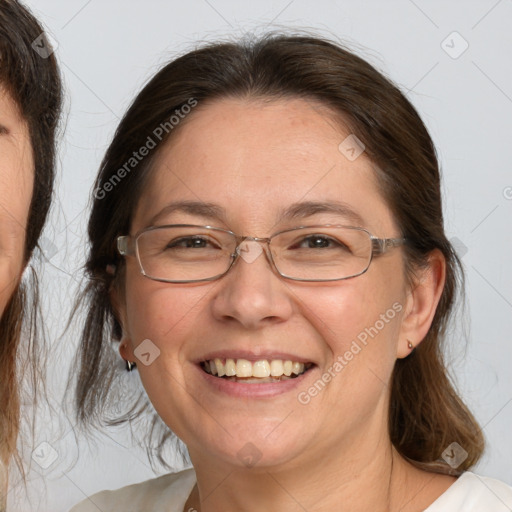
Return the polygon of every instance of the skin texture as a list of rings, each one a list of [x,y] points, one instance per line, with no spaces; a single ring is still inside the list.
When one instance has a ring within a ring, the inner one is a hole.
[[[124,328],[120,352],[125,359],[138,362],[133,350],[146,338],[159,348],[161,354],[148,366],[138,364],[141,379],[155,408],[170,428],[187,444],[199,481],[186,506],[202,511],[233,510],[351,510],[423,510],[453,482],[451,477],[437,476],[414,469],[393,450],[387,433],[388,385],[395,360],[409,355],[408,340],[415,346],[422,341],[430,326],[444,281],[444,260],[440,254],[432,254],[430,268],[420,275],[412,290],[406,283],[402,250],[397,248],[375,259],[366,273],[353,279],[328,283],[303,283],[283,279],[273,272],[263,254],[250,264],[240,259],[225,277],[213,282],[180,285],[155,282],[141,275],[134,258],[128,258],[124,292],[113,297]],[[300,201],[344,201],[362,218],[361,225],[380,238],[400,236],[385,200],[380,194],[371,162],[362,155],[351,163],[337,148],[347,135],[321,105],[301,100],[268,101],[227,99],[198,107],[160,155],[135,213],[130,234],[153,224],[192,223],[227,228],[237,233],[265,238],[278,231],[300,225],[332,223],[354,225],[354,219],[326,212],[281,223],[278,218],[280,210]],[[202,379],[195,362],[215,350],[247,351],[256,356],[267,351],[289,353],[316,364],[304,377],[297,389],[269,398],[234,397],[218,391]],[[373,326],[396,302],[403,308],[306,406],[297,401],[298,392],[306,390],[346,352],[363,329]],[[226,210],[222,219],[179,213],[158,215],[169,202],[183,199],[216,203]],[[256,447],[259,459],[254,467],[248,469],[240,456],[248,442]]]
[[[20,278],[24,265],[24,249],[26,228],[33,188],[34,167],[28,127],[20,115],[14,102],[10,96],[4,89],[0,88],[0,315],[2,314]]]

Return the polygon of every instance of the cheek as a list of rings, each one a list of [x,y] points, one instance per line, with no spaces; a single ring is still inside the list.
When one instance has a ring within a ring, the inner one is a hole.
[[[301,295],[300,291],[296,293],[304,307],[304,316],[309,309],[309,318],[319,332],[323,333],[325,339],[331,340],[329,344],[333,349],[344,349],[348,338],[354,339],[376,324],[379,331],[387,330],[388,325],[397,326],[397,310],[401,309],[403,298],[399,291],[380,290],[374,286],[368,287],[360,276],[360,280],[357,284],[355,280],[333,288],[326,287],[322,289],[304,291]]]
[[[27,134],[14,144],[0,141],[0,313],[2,313],[21,277],[24,265],[25,236],[33,190],[33,163],[28,134]]]
[[[183,388],[184,380],[181,362],[181,355],[194,324],[197,309],[204,291],[192,290],[184,290],[162,283],[160,284],[138,275],[128,275],[125,289],[126,321],[123,334],[130,345],[143,384],[151,401],[165,421],[169,406],[169,401],[173,402],[173,409],[180,406],[180,393],[175,391]]]
[[[387,382],[396,358],[396,349],[399,336],[405,297],[399,283],[391,283],[374,275],[367,273],[352,280],[348,280],[335,286],[305,289],[295,293],[303,305],[303,313],[324,341],[328,361],[341,361],[346,376],[364,373],[376,375],[382,382]]]
[[[3,239],[0,244],[0,317],[3,312],[9,300],[20,280],[23,269],[24,243],[22,235],[15,237],[10,236],[8,243]]]
[[[126,313],[127,325],[126,334],[134,349],[144,340],[148,339],[157,346],[163,356],[169,359],[174,359],[179,356],[179,352],[197,324],[197,318],[208,297],[211,287],[191,286],[183,287],[152,281],[138,274],[127,279],[126,290]]]
[[[0,318],[3,313],[14,291],[19,280],[19,276],[21,272],[21,265],[11,265],[9,261],[2,261],[0,257]]]
[[[344,425],[347,430],[365,428],[365,423],[371,421],[377,410],[384,414],[389,390],[389,383],[396,359],[396,348],[400,330],[402,305],[399,294],[394,295],[390,293],[380,294],[376,292],[374,287],[363,287],[354,281],[354,285],[348,284],[335,291],[326,289],[316,297],[308,292],[310,312],[308,317],[323,340],[326,351],[326,366],[322,370],[321,380],[329,381],[328,387],[312,403],[318,415],[323,415],[323,411],[330,410],[328,423],[337,431]],[[308,389],[302,390],[312,398],[317,394],[316,389]],[[358,411],[357,415],[347,419],[347,411]]]

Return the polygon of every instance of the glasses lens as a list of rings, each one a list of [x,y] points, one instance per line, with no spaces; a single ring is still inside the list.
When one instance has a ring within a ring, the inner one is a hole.
[[[194,226],[177,227],[177,226],[152,229],[141,233],[137,239],[137,255],[144,274],[153,279],[169,281],[188,281],[209,279],[221,275],[227,271],[231,263],[236,242],[233,236],[221,230],[210,228]]]
[[[365,272],[371,262],[372,248],[370,235],[364,230],[353,228],[324,227],[310,227],[287,231],[275,236],[272,240],[271,247],[274,262],[280,273],[287,277],[308,280],[336,280],[355,276]]]

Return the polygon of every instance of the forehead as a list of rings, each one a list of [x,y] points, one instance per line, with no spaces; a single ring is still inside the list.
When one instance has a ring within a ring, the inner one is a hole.
[[[301,202],[335,202],[347,205],[363,219],[366,228],[381,229],[392,228],[391,214],[379,192],[373,165],[363,154],[355,159],[339,148],[350,133],[329,109],[317,102],[300,99],[283,99],[272,101],[240,99],[223,99],[203,105],[199,105],[162,150],[154,163],[149,179],[138,206],[134,220],[134,229],[144,228],[167,203],[186,200],[220,205],[224,211],[221,219],[230,229],[250,228],[261,233],[272,227],[286,209]]]

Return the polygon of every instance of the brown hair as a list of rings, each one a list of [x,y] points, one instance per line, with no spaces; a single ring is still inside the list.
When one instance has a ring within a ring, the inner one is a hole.
[[[47,217],[53,191],[56,138],[56,131],[61,110],[62,96],[62,86],[55,55],[40,55],[32,45],[38,37],[39,45],[49,47],[42,27],[29,11],[16,0],[0,0],[0,85],[5,89],[16,104],[28,127],[35,166],[33,192],[26,229],[24,253],[24,265],[28,262],[36,246]],[[13,454],[21,470],[21,465],[16,453],[16,442],[20,425],[20,369],[26,368],[30,373],[30,381],[35,391],[41,369],[38,365],[41,353],[40,340],[37,336],[39,317],[37,278],[33,269],[29,276],[30,284],[19,284],[10,299],[0,321],[0,359],[2,366],[2,377],[0,381],[0,461],[7,463]],[[20,339],[26,332],[27,337],[25,354],[29,360],[20,361]]]
[[[91,246],[86,268],[90,279],[81,300],[88,308],[77,360],[76,408],[78,418],[83,424],[101,422],[119,363],[109,343],[120,338],[121,328],[109,299],[111,286],[123,285],[123,261],[115,250],[116,236],[129,232],[132,216],[148,173],[160,147],[173,132],[169,130],[156,149],[105,193],[106,186],[160,124],[193,98],[201,105],[216,99],[230,97],[276,99],[294,97],[316,100],[330,108],[344,125],[366,145],[366,154],[377,167],[377,179],[402,235],[410,241],[404,249],[408,277],[413,280],[414,269],[425,265],[430,252],[438,248],[446,259],[447,270],[445,287],[432,325],[425,339],[409,358],[397,361],[393,372],[389,414],[389,436],[399,453],[423,469],[451,473],[451,467],[439,457],[449,444],[456,441],[468,452],[468,457],[457,469],[464,470],[475,464],[483,452],[483,437],[479,427],[451,384],[443,360],[442,343],[454,304],[458,285],[463,283],[461,265],[444,232],[440,187],[440,172],[433,142],[415,109],[398,88],[368,63],[338,44],[311,36],[270,34],[256,40],[211,44],[191,52],[169,63],[143,88],[126,113],[103,160],[95,185],[95,198],[88,227]],[[130,396],[132,407],[118,422],[138,416],[148,404]],[[106,268],[113,265],[119,269],[115,277]]]

